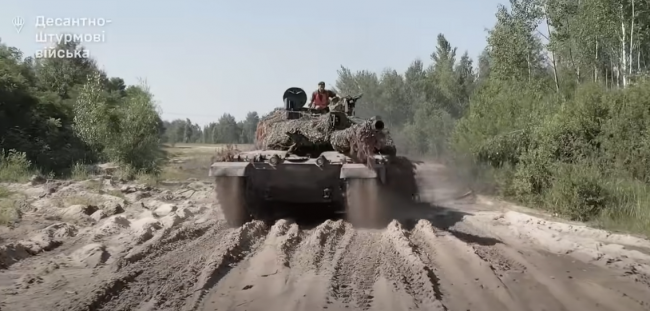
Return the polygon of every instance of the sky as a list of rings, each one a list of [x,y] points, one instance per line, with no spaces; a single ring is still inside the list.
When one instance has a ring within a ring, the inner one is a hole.
[[[416,57],[429,64],[431,53],[435,50],[437,34],[442,33],[461,53],[466,50],[475,61],[486,44],[487,29],[494,25],[497,5],[504,0],[461,0],[457,1],[417,0],[386,1],[354,0],[309,1],[287,0],[263,1],[186,0],[182,1],[124,0],[102,1],[74,0],[3,0],[0,16],[0,38],[5,44],[19,48],[28,56],[50,44],[37,42],[36,33],[105,34],[105,42],[84,43],[90,54],[109,75],[123,78],[127,84],[136,84],[144,78],[162,111],[162,119],[190,118],[193,122],[204,125],[215,121],[226,112],[241,121],[250,110],[263,114],[282,104],[282,95],[287,88],[296,86],[312,92],[320,80],[334,86],[338,70],[342,65],[354,71],[367,70],[378,72],[391,67],[402,73]],[[103,18],[112,22],[102,27],[52,27],[36,29],[37,16],[49,18]],[[12,22],[18,15],[26,21],[19,34]]]

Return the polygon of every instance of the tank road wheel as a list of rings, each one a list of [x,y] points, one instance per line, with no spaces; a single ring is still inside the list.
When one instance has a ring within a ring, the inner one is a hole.
[[[251,217],[247,210],[245,194],[245,179],[242,177],[216,177],[216,197],[218,201],[225,218],[229,225],[237,227],[242,225],[251,220]]]
[[[346,185],[346,213],[348,221],[352,223],[354,227],[369,228],[379,228],[383,227],[387,224],[389,216],[385,200],[381,198],[381,185],[379,179],[348,179]]]

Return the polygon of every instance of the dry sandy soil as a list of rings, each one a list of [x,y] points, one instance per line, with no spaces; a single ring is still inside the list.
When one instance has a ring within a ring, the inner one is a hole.
[[[424,200],[436,203],[390,207],[395,219],[382,230],[356,229],[343,220],[329,220],[312,223],[282,219],[270,225],[255,221],[235,229],[227,227],[209,181],[203,176],[159,189],[123,183],[105,176],[83,182],[53,181],[42,184],[2,184],[26,198],[21,221],[11,228],[0,227],[0,310],[111,310],[360,310],[573,310],[650,310],[650,241],[530,215],[501,203],[464,195],[465,191],[441,165],[421,165],[418,172]]]

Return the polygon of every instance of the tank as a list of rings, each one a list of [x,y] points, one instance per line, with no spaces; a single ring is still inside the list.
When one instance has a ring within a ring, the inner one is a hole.
[[[329,109],[318,111],[305,107],[307,96],[303,89],[293,87],[286,90],[283,96],[284,106],[261,118],[256,131],[256,150],[239,152],[217,160],[212,163],[209,174],[216,182],[216,195],[228,223],[233,226],[239,226],[253,219],[270,220],[290,207],[294,208],[343,213],[354,225],[367,226],[380,223],[387,218],[387,213],[372,202],[387,182],[387,166],[397,151],[381,118],[362,119],[355,117],[354,110],[361,95],[343,97],[338,101],[330,104]]]

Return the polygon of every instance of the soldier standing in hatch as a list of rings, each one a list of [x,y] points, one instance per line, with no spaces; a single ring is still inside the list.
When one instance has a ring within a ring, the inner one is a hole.
[[[330,98],[336,98],[337,94],[330,90],[325,90],[325,83],[321,81],[318,84],[318,88],[314,93],[313,91],[312,97],[310,103],[310,107],[314,109],[318,109],[319,110],[327,108],[330,100]]]

